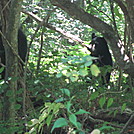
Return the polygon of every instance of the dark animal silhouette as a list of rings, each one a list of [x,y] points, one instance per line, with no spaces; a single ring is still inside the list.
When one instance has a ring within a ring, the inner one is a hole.
[[[91,48],[87,48],[90,50],[91,54],[91,56],[99,58],[97,60],[93,60],[93,63],[97,64],[98,67],[102,67],[106,65],[108,65],[112,66],[113,64],[111,54],[110,54],[108,46],[106,40],[105,41],[104,37],[97,37],[95,34],[94,32],[92,35],[92,40],[90,44],[91,46]],[[107,72],[105,76],[103,77],[102,75],[103,84],[108,83],[109,83],[111,72]]]
[[[18,31],[18,53],[21,59],[25,62],[25,59],[27,51],[27,41],[26,37],[20,28]],[[5,52],[3,44],[1,34],[0,37],[0,63],[4,65],[5,65],[6,61],[5,54]],[[5,75],[5,69],[1,74],[2,79],[4,79]],[[0,29],[2,32],[2,28],[0,25]],[[2,67],[1,64],[0,67]]]

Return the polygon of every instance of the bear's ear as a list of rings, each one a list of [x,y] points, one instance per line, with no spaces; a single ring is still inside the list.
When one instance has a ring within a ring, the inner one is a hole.
[[[92,33],[92,39],[96,37],[95,33]]]

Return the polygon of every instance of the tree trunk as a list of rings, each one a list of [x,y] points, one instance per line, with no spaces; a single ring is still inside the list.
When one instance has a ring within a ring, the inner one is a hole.
[[[6,71],[5,80],[8,86],[6,90],[5,89],[4,98],[3,117],[4,121],[11,123],[12,124],[8,126],[12,128],[15,124],[16,114],[15,104],[16,106],[16,97],[17,85],[17,81],[15,81],[9,78],[17,78],[18,68],[18,60],[15,54],[15,50],[17,54],[18,52],[18,31],[20,16],[20,12],[21,8],[22,0],[11,0],[13,1],[7,0],[3,0],[0,4],[1,4],[2,12],[2,31],[4,35],[3,39],[3,43],[5,51],[6,63]]]

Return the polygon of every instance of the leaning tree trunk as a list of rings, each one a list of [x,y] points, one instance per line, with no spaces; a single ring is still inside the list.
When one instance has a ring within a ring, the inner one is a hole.
[[[112,28],[112,26],[106,23],[97,17],[91,14],[86,12],[81,8],[76,5],[69,0],[50,0],[53,5],[58,7],[65,11],[66,12],[71,16],[73,16],[73,18],[75,18],[97,30],[98,32],[102,33],[102,34],[107,40],[108,41],[113,53],[115,59],[118,64],[123,71],[124,69],[124,72],[130,75],[133,80],[134,78],[134,66],[133,61],[132,63],[130,59],[129,58],[129,62],[124,60],[125,56],[125,52],[122,53],[121,50],[120,46],[124,47],[124,45],[120,40],[119,36],[116,31]],[[128,10],[125,9],[127,8],[125,5],[123,0],[123,2],[120,0],[113,0],[117,2],[123,11],[128,11],[123,14],[130,16],[126,19],[129,20],[129,23],[131,31],[131,37],[134,38],[133,33],[134,35],[134,31],[132,26],[130,22],[134,19],[133,16],[131,16],[134,11],[134,9],[132,8]],[[125,0],[128,2],[126,2],[128,5],[129,1],[132,5],[134,2],[133,0],[132,0]],[[131,6],[127,7],[130,8],[130,7]],[[133,43],[133,38],[132,41]],[[129,15],[128,13],[129,11]]]

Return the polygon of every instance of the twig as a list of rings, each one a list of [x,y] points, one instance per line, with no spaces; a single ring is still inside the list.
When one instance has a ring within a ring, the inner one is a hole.
[[[124,134],[125,131],[129,125],[133,122],[134,118],[134,111],[133,114],[132,114],[127,122],[121,131],[120,134]]]

